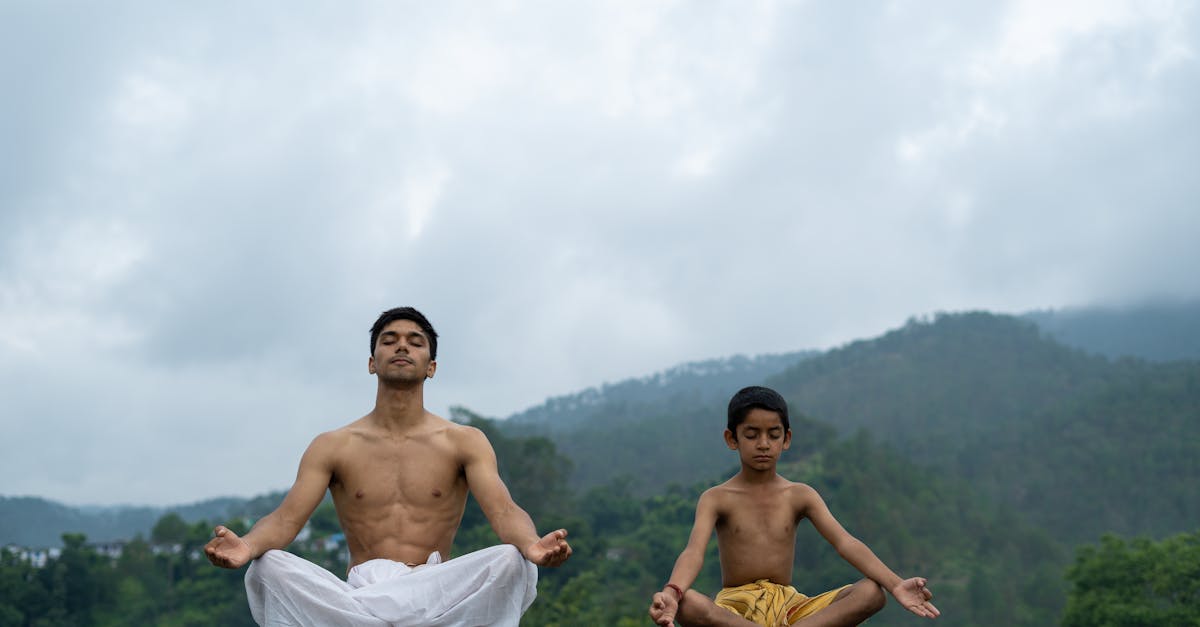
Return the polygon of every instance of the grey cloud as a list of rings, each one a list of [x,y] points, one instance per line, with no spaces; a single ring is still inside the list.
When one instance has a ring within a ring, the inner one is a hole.
[[[558,394],[696,359],[827,346],[875,333],[932,310],[988,307],[1002,310],[1200,294],[1200,285],[1177,269],[1195,267],[1196,133],[1196,57],[1163,61],[1163,40],[1195,41],[1196,14],[1183,13],[1172,27],[1149,18],[1059,34],[1055,58],[1018,67],[1003,60],[1011,4],[859,7],[767,3],[701,10],[646,4],[622,13],[589,6],[364,5],[325,10],[314,6],[8,7],[1,47],[42,52],[19,64],[6,53],[0,72],[24,87],[24,100],[0,102],[0,128],[15,139],[0,148],[7,184],[0,187],[0,348],[5,430],[42,443],[42,451],[0,449],[0,473],[26,477],[4,489],[78,501],[164,503],[284,487],[307,440],[369,410],[374,382],[365,372],[367,328],[381,310],[401,303],[421,307],[443,334],[438,375],[426,391],[435,412],[457,403],[498,417]],[[168,453],[175,465],[153,460],[147,451]]]

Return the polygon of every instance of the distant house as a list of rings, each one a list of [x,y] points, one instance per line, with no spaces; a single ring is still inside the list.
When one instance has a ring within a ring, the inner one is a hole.
[[[116,540],[112,541],[91,544],[87,545],[99,554],[115,560],[120,558],[122,554],[127,541],[123,540]]]
[[[22,547],[15,545],[8,545],[3,549],[16,556],[19,560],[27,562],[36,568],[44,568],[49,560],[56,559],[61,555],[61,549],[57,547],[41,548],[32,548]]]

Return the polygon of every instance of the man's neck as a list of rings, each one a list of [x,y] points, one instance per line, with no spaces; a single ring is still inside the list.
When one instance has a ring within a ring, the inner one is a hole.
[[[380,424],[388,428],[404,428],[414,425],[424,418],[425,412],[423,401],[423,384],[410,387],[401,387],[386,385],[381,382],[378,387],[375,407],[372,413]]]

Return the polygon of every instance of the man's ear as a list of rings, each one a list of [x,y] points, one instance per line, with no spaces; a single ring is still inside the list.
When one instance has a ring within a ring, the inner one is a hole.
[[[427,368],[426,379],[432,379],[436,371],[437,366],[436,361],[431,361]]]
[[[727,445],[729,449],[735,450],[738,448],[737,443],[736,434],[728,429],[724,430],[724,438]]]
[[[368,360],[368,373],[372,375],[376,374],[373,355]]]
[[[790,446],[791,441],[792,437],[792,433],[790,429],[788,429],[785,434],[782,449],[787,450]]]

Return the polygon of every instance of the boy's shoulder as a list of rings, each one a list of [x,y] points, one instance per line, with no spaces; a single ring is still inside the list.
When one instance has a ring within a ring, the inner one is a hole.
[[[736,475],[724,482],[711,487],[702,493],[701,498],[717,499],[738,498],[754,492],[759,492],[765,488],[770,491],[778,493],[789,498],[804,498],[814,495],[819,496],[816,490],[806,483],[792,481],[778,474],[769,486],[753,485],[746,481],[742,480],[740,476]]]

